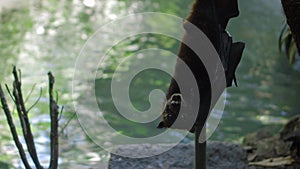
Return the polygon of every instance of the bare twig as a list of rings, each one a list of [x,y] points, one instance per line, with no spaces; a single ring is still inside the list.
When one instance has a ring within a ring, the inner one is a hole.
[[[29,107],[27,111],[30,112],[30,111],[39,101],[42,96],[42,89],[41,87],[39,97],[37,99],[30,108]]]
[[[63,135],[61,134],[63,133],[65,129],[68,125],[74,118],[76,115],[76,114],[75,112],[72,116],[72,118],[71,116],[68,120],[63,126],[60,131],[59,135]]]
[[[50,141],[51,139],[50,146],[50,160],[49,169],[57,169],[58,163],[58,151],[59,147],[58,142],[58,118],[59,112],[58,110],[59,108],[56,102],[53,97],[53,88],[55,80],[55,79],[51,72],[48,73],[49,83],[49,101],[51,124]]]
[[[64,108],[64,106],[62,106],[60,111],[59,114],[58,120],[59,122],[62,117],[62,115]]]
[[[14,102],[15,102],[15,100],[7,84],[5,84],[6,89],[9,95]]]
[[[28,116],[28,111],[27,111],[25,106],[22,92],[21,87],[21,82],[19,77],[20,75],[21,77],[21,73],[19,69],[19,76],[15,66],[13,69],[14,80],[13,87],[13,95],[15,99],[15,104],[17,109],[21,124],[23,132],[23,133],[26,143],[29,153],[37,169],[43,169],[39,161],[37,154],[33,137],[32,133]]]
[[[13,71],[14,80],[12,93],[6,84],[6,88],[9,94],[13,101],[17,111],[23,134],[27,147],[29,153],[31,158],[35,165],[35,169],[43,169],[40,163],[38,158],[33,136],[31,129],[31,126],[29,121],[28,112],[37,104],[40,99],[42,95],[42,90],[40,90],[40,94],[38,98],[32,106],[28,109],[26,109],[25,104],[31,95],[35,87],[35,84],[29,94],[26,98],[25,102],[24,101],[21,86],[21,71],[16,69],[14,66]],[[57,105],[58,95],[55,101],[53,97],[54,77],[49,71],[48,75],[49,79],[49,101],[51,124],[50,139],[51,143],[50,148],[50,160],[49,169],[58,169],[58,132],[59,110],[59,106]],[[7,104],[5,96],[2,89],[0,84],[0,97],[2,105],[0,107],[4,110],[13,138],[18,149],[22,160],[26,169],[31,169],[29,164],[24,150],[19,140],[17,132],[12,118],[11,113]],[[60,114],[62,114],[63,109],[62,107]]]
[[[31,89],[26,98],[25,99],[25,103],[28,101],[34,90],[36,86],[36,84],[34,84]]]
[[[31,168],[26,157],[26,155],[22,145],[18,137],[18,135],[12,118],[11,113],[7,104],[7,102],[3,91],[1,85],[0,86],[0,92],[1,102],[3,107],[2,107],[5,113],[7,120],[9,126],[11,131],[12,136],[17,147],[22,161],[26,169],[31,169]]]

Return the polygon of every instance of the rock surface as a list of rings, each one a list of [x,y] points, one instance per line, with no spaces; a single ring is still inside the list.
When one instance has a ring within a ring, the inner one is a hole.
[[[109,169],[194,169],[194,146],[191,144],[179,144],[174,147],[168,151],[161,154],[150,157],[142,158],[132,158],[111,154],[109,165]],[[207,152],[208,162],[207,160],[208,169],[248,169],[246,153],[243,149],[242,146],[234,144],[217,142],[212,142],[207,144]],[[137,157],[142,156],[146,152],[150,151],[154,154],[157,154],[168,145],[153,145],[146,144],[142,145],[126,145],[118,148],[115,153],[119,154],[122,153],[122,155],[129,155]]]
[[[300,134],[298,133],[300,130],[300,115],[293,118],[282,128],[280,132],[276,134],[272,134],[267,128],[259,130],[244,137],[243,146],[229,143],[215,142],[208,143],[207,148],[207,161],[208,169],[300,169],[300,157],[295,153],[300,152]],[[157,145],[144,144],[140,145],[125,145],[116,149],[116,154],[121,154],[123,156],[112,154],[109,163],[109,169],[194,169],[194,146],[191,144],[178,144],[168,151],[160,154],[161,150],[166,149],[172,145]],[[294,134],[295,134],[295,130],[297,135],[289,142],[285,142],[284,140]],[[290,150],[290,149],[295,143],[296,149]],[[137,158],[129,158],[128,156],[133,157]]]
[[[255,164],[259,163],[264,165],[249,166],[249,169],[300,169],[300,158],[297,152],[300,152],[300,136],[296,135],[300,130],[300,116],[295,116],[281,129],[279,133],[273,134],[270,132],[271,128],[263,128],[253,133],[248,134],[244,137],[243,144],[247,149],[247,157],[250,164]],[[293,148],[293,144],[295,149],[290,149]]]

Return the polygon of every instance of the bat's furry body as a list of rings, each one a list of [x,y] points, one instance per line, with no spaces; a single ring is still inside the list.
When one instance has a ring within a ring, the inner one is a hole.
[[[234,75],[237,66],[240,61],[244,45],[243,43],[232,43],[232,38],[226,33],[225,29],[230,18],[238,16],[239,12],[238,9],[237,0],[217,0],[215,5],[213,0],[196,0],[191,11],[190,15],[187,19],[187,21],[193,24],[203,31],[212,43],[219,55],[224,67],[227,85],[227,86],[231,86],[233,80],[236,84],[235,73]],[[197,55],[186,45],[182,43],[179,51],[178,56],[191,70],[197,82],[200,98],[200,104],[197,121],[204,125],[210,108],[211,100],[211,84],[205,67]],[[182,96],[178,84],[174,80],[186,76],[182,73],[180,64],[178,61],[175,67],[174,78],[172,78],[169,88],[166,94],[166,102],[163,113],[163,121],[158,126],[158,128],[169,128],[169,127],[188,130],[194,133],[194,127],[190,128],[191,124],[176,126],[172,126],[177,117],[181,106],[183,106],[182,99],[189,100],[184,98],[190,96]],[[189,38],[189,31],[188,24],[183,24],[186,31],[184,38]],[[183,116],[179,118],[186,118]]]

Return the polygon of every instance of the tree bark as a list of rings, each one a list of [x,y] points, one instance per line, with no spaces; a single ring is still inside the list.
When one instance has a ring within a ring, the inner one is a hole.
[[[50,116],[51,122],[50,141],[50,160],[49,169],[57,169],[58,167],[59,145],[58,132],[58,119],[59,111],[58,113],[59,108],[53,96],[53,89],[55,81],[55,79],[51,72],[48,73],[49,83],[49,98]]]

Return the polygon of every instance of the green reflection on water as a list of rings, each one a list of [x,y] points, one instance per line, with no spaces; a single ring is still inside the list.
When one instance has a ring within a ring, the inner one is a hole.
[[[80,1],[48,1],[36,2],[22,8],[1,12],[0,43],[0,65],[1,69],[0,80],[8,83],[11,78],[11,64],[16,64],[23,70],[24,91],[29,92],[32,84],[38,84],[37,90],[27,104],[32,105],[39,93],[38,89],[43,88],[46,92],[47,80],[46,74],[49,69],[56,75],[56,85],[60,98],[60,103],[66,105],[66,112],[63,118],[62,123],[67,121],[73,113],[71,89],[74,64],[77,55],[88,37],[102,25],[117,18],[131,13],[149,11],[163,12],[183,17],[187,16],[191,6],[192,0],[153,1],[123,0],[97,1],[94,5],[86,6]],[[300,91],[298,90],[300,83],[300,73],[294,70],[285,58],[277,50],[277,39],[284,20],[279,0],[275,0],[271,2],[262,0],[254,0],[252,1],[240,1],[240,17],[231,20],[228,29],[235,39],[246,42],[246,49],[237,73],[239,87],[227,89],[229,94],[223,118],[212,139],[232,141],[240,141],[244,135],[266,126],[271,126],[276,132],[286,120],[299,112]],[[72,120],[70,124],[65,130],[61,138],[61,162],[65,168],[79,164],[93,164],[106,159],[105,153],[96,159],[90,152],[100,153],[101,149],[96,147],[85,135],[76,120]],[[141,73],[132,84],[130,96],[134,106],[138,109],[143,110],[149,108],[148,93],[154,88],[160,88],[165,91],[171,78],[154,71]],[[154,128],[156,121],[148,125],[137,125],[138,130],[132,131],[133,123],[127,120],[120,120],[115,112],[110,95],[107,90],[102,90],[108,86],[109,74],[107,79],[96,79],[97,87],[96,94],[107,97],[102,99],[105,103],[107,113],[106,118],[111,120],[112,124],[119,128],[121,133],[134,136],[145,137],[161,132]],[[155,47],[168,50],[177,53],[179,43],[167,37],[152,35],[131,38],[120,44],[111,52],[111,56],[128,56],[138,50],[149,47]],[[44,91],[42,99],[36,108],[32,110],[34,129],[39,145],[45,148],[41,153],[46,164],[48,159],[47,140],[48,131],[47,102],[47,96]],[[12,163],[11,156],[17,158],[17,151],[6,151],[14,148],[3,114],[0,114],[1,139],[0,144],[0,161]],[[176,28],[170,28],[170,31],[176,31]],[[173,63],[168,65],[173,67]],[[159,78],[155,77],[159,74]]]

